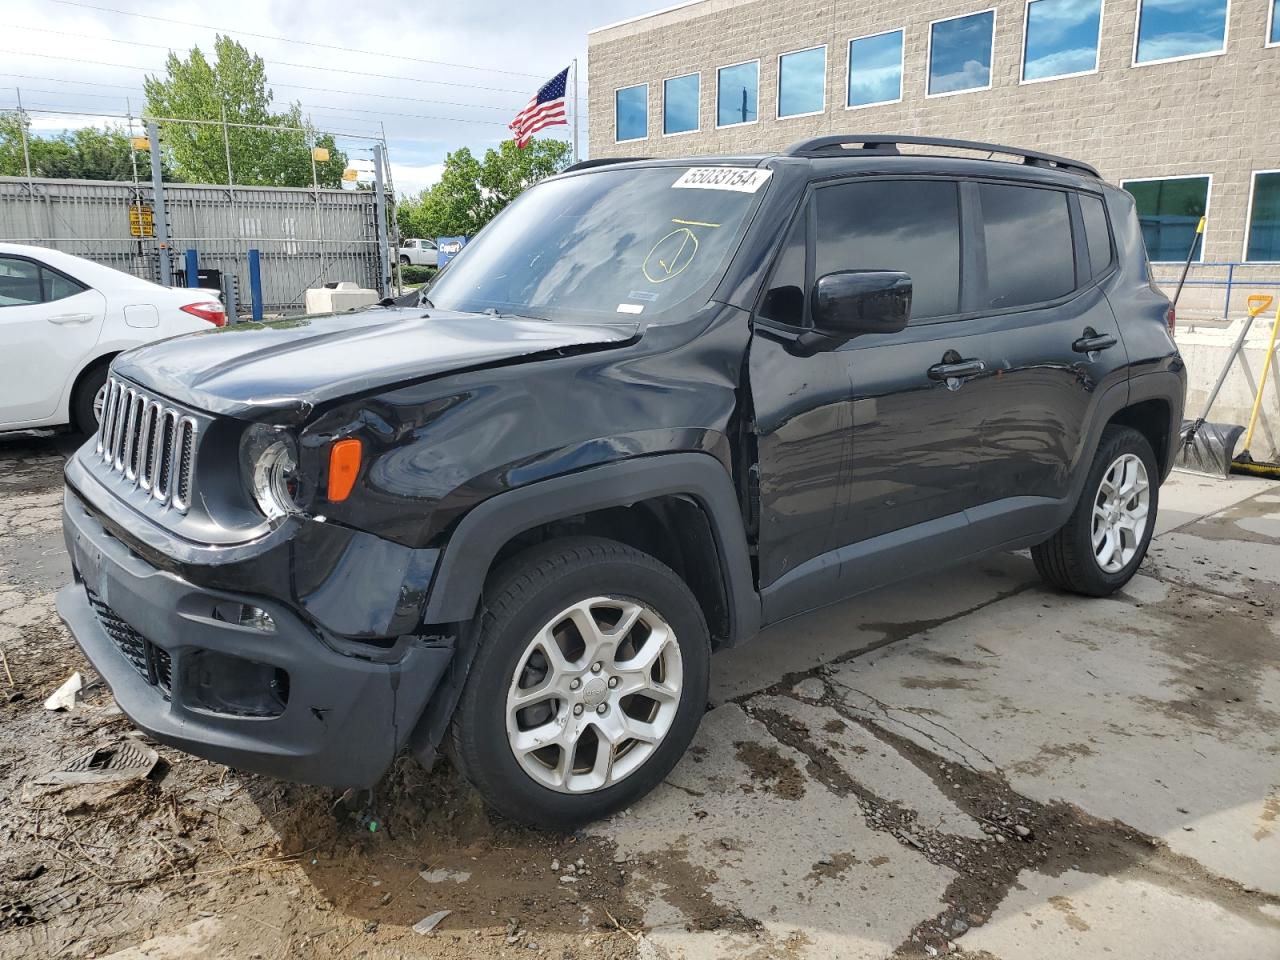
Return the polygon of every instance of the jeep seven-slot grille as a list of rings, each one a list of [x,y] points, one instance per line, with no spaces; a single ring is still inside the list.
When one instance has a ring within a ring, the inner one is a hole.
[[[160,687],[167,695],[171,689],[171,658],[168,652],[150,642],[123,620],[93,590],[86,588],[89,602],[105,631],[117,648],[149,684]]]
[[[191,502],[194,464],[198,426],[196,420],[157,398],[114,378],[109,378],[97,437],[96,449],[106,467],[124,483],[147,492],[158,504],[185,513]]]

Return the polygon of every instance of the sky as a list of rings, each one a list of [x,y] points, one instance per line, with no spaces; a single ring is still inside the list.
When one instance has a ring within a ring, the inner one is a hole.
[[[19,91],[37,133],[112,122],[109,117],[141,114],[143,77],[161,73],[169,49],[183,56],[194,45],[211,54],[215,34],[227,33],[265,60],[267,78],[279,105],[298,100],[317,128],[339,134],[338,144],[355,160],[368,155],[369,141],[341,135],[381,136],[384,126],[395,187],[402,197],[436,182],[447,152],[466,145],[479,154],[509,136],[506,125],[540,85],[577,57],[580,65],[581,145],[585,157],[587,30],[671,5],[673,0],[557,0],[544,5],[520,0],[473,0],[396,3],[337,0],[223,0],[216,4],[186,0],[0,0],[6,26],[0,33],[0,110],[15,108]],[[570,139],[569,127],[552,127],[540,135]]]

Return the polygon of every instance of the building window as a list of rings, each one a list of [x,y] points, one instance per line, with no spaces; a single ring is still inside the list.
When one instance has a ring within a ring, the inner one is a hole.
[[[1075,262],[1070,217],[1066,194],[1062,191],[1010,185],[983,183],[978,188],[983,223],[986,269],[986,306],[993,309],[1003,309],[1042,303],[1060,298],[1071,292],[1075,285]]]
[[[1268,17],[1267,46],[1271,46],[1280,45],[1280,0],[1273,0],[1270,8]]]
[[[1261,171],[1253,174],[1246,240],[1245,260],[1257,262],[1280,262],[1280,171]]]
[[[1206,175],[1156,179],[1122,181],[1120,185],[1133,196],[1149,259],[1153,262],[1179,262],[1185,260],[1196,237],[1196,228],[1201,217],[1206,215],[1210,189],[1210,177]],[[1203,243],[1196,258],[1203,261]]]
[[[849,40],[847,106],[854,107],[901,101],[902,94],[903,31],[899,29],[875,35]]]
[[[1024,43],[1022,78],[1024,82],[1072,76],[1094,72],[1097,68],[1102,0],[1028,0]]]
[[[717,127],[723,127],[756,122],[757,115],[759,60],[719,68],[717,72]]]
[[[667,135],[697,131],[699,126],[700,74],[695,73],[665,80],[663,87],[663,133]]]
[[[964,16],[932,22],[930,26],[929,41],[927,95],[936,96],[990,88],[995,11],[992,9]]]
[[[1141,0],[1139,5],[1134,57],[1134,64],[1153,63],[1218,54],[1224,52],[1227,24],[1228,0]]]
[[[826,66],[826,45],[781,55],[778,65],[777,118],[795,117],[821,113],[825,110]]]
[[[621,142],[647,138],[648,106],[648,83],[618,89],[615,94],[615,142]]]
[[[846,183],[820,189],[813,208],[816,213],[815,277],[842,270],[889,270],[906,272],[913,279],[911,321],[955,314],[959,308],[960,270],[960,229],[958,184],[936,180],[875,181]]]

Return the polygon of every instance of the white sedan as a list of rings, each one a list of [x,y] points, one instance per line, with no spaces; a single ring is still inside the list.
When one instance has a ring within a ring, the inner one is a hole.
[[[0,432],[69,425],[85,433],[95,429],[110,359],[125,350],[168,337],[224,325],[227,316],[215,292],[200,289],[166,288],[103,265],[59,251],[34,246],[0,243],[0,420]]]

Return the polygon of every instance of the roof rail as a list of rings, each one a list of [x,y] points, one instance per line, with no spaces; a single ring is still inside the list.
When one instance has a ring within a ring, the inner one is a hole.
[[[594,158],[580,161],[569,166],[562,172],[566,173],[601,166],[652,159],[648,157],[608,157],[606,158]]]
[[[1100,175],[1094,167],[1086,163],[1042,152],[984,142],[924,136],[864,134],[849,134],[811,138],[796,142],[784,151],[784,155],[799,157],[824,157],[848,155],[854,151],[874,155],[899,155],[897,145],[904,144],[935,146],[1002,154],[1021,157],[1024,164],[1032,166],[1051,167],[1100,179]]]

